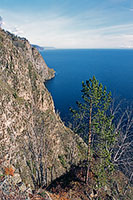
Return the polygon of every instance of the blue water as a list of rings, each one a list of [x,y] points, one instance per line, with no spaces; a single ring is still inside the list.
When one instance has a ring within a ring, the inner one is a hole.
[[[70,106],[74,108],[76,104],[74,103],[78,100],[81,100],[81,82],[85,81],[95,75],[100,82],[107,87],[108,91],[111,91],[114,96],[118,96],[123,99],[127,99],[129,102],[133,100],[133,50],[115,50],[109,49],[111,50],[104,50],[89,49],[85,50],[48,50],[41,53],[47,64],[50,68],[54,68],[56,72],[55,78],[47,82],[46,86],[51,93],[53,97],[55,104],[55,108],[59,111],[61,116],[63,120],[67,120],[69,117],[69,108]]]

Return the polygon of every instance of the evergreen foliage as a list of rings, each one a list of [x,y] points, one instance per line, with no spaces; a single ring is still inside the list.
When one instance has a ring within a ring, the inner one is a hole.
[[[113,124],[112,123],[113,117],[109,111],[110,105],[112,100],[111,96],[111,92],[107,93],[106,87],[103,87],[101,83],[93,76],[93,78],[86,81],[86,83],[82,82],[82,89],[81,91],[83,95],[82,96],[83,101],[81,102],[76,102],[79,109],[75,110],[74,111],[71,107],[70,110],[72,112],[74,125],[74,131],[75,131],[81,135],[88,145],[87,162],[86,184],[87,182],[88,184],[89,172],[89,171],[93,171],[95,175],[97,182],[97,186],[101,186],[105,184],[107,180],[107,174],[109,175],[113,170],[113,165],[111,159],[112,154],[111,151],[115,142],[116,136],[114,130]],[[93,163],[92,161],[94,157],[95,159],[95,165],[91,164]]]

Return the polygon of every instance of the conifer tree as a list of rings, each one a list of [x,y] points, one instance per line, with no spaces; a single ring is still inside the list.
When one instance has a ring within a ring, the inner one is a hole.
[[[115,136],[113,127],[112,123],[113,117],[109,112],[109,108],[111,103],[111,92],[107,93],[106,87],[103,87],[101,83],[99,85],[99,81],[97,81],[94,75],[93,78],[86,81],[86,83],[82,82],[82,89],[81,91],[83,95],[82,96],[83,101],[81,102],[76,102],[79,109],[75,110],[74,111],[71,107],[70,110],[73,115],[74,120],[78,121],[77,122],[77,132],[84,132],[85,129],[85,134],[82,135],[86,142],[88,146],[87,159],[86,182],[88,184],[89,172],[91,169],[91,163],[92,159],[95,155],[98,161],[98,165],[95,166],[97,167],[93,167],[94,173],[96,174],[97,178],[97,182],[99,186],[106,182],[106,173],[112,171],[113,167],[111,160],[111,151],[110,151],[115,141]],[[87,131],[87,138],[86,135],[86,129]]]

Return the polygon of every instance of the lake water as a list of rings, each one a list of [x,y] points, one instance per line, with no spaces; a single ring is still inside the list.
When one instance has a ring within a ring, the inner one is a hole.
[[[45,61],[50,68],[54,68],[56,72],[55,78],[47,82],[46,81],[46,86],[51,93],[54,99],[55,107],[60,113],[62,119],[67,121],[69,118],[69,107],[75,107],[75,103],[77,100],[81,100],[81,90],[82,86],[81,85],[82,81],[86,81],[94,75],[101,83],[107,87],[108,91],[111,91],[114,96],[118,96],[123,99],[127,99],[129,102],[133,100],[133,50],[127,50],[123,49],[119,50],[111,50],[113,49],[105,50],[88,49],[84,50],[47,50],[41,53]]]

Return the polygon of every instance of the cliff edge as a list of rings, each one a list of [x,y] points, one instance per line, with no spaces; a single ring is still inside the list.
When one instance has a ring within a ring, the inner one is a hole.
[[[0,171],[1,174],[5,173],[5,169],[13,169],[14,176],[20,176],[20,177],[25,185],[33,189],[49,184],[52,181],[63,174],[70,169],[71,165],[76,165],[79,161],[84,159],[86,148],[83,140],[73,133],[69,128],[65,127],[58,114],[56,114],[52,98],[45,86],[43,82],[54,77],[54,70],[48,68],[42,57],[36,49],[32,47],[26,39],[17,37],[8,32],[0,29],[0,160],[1,164]]]

